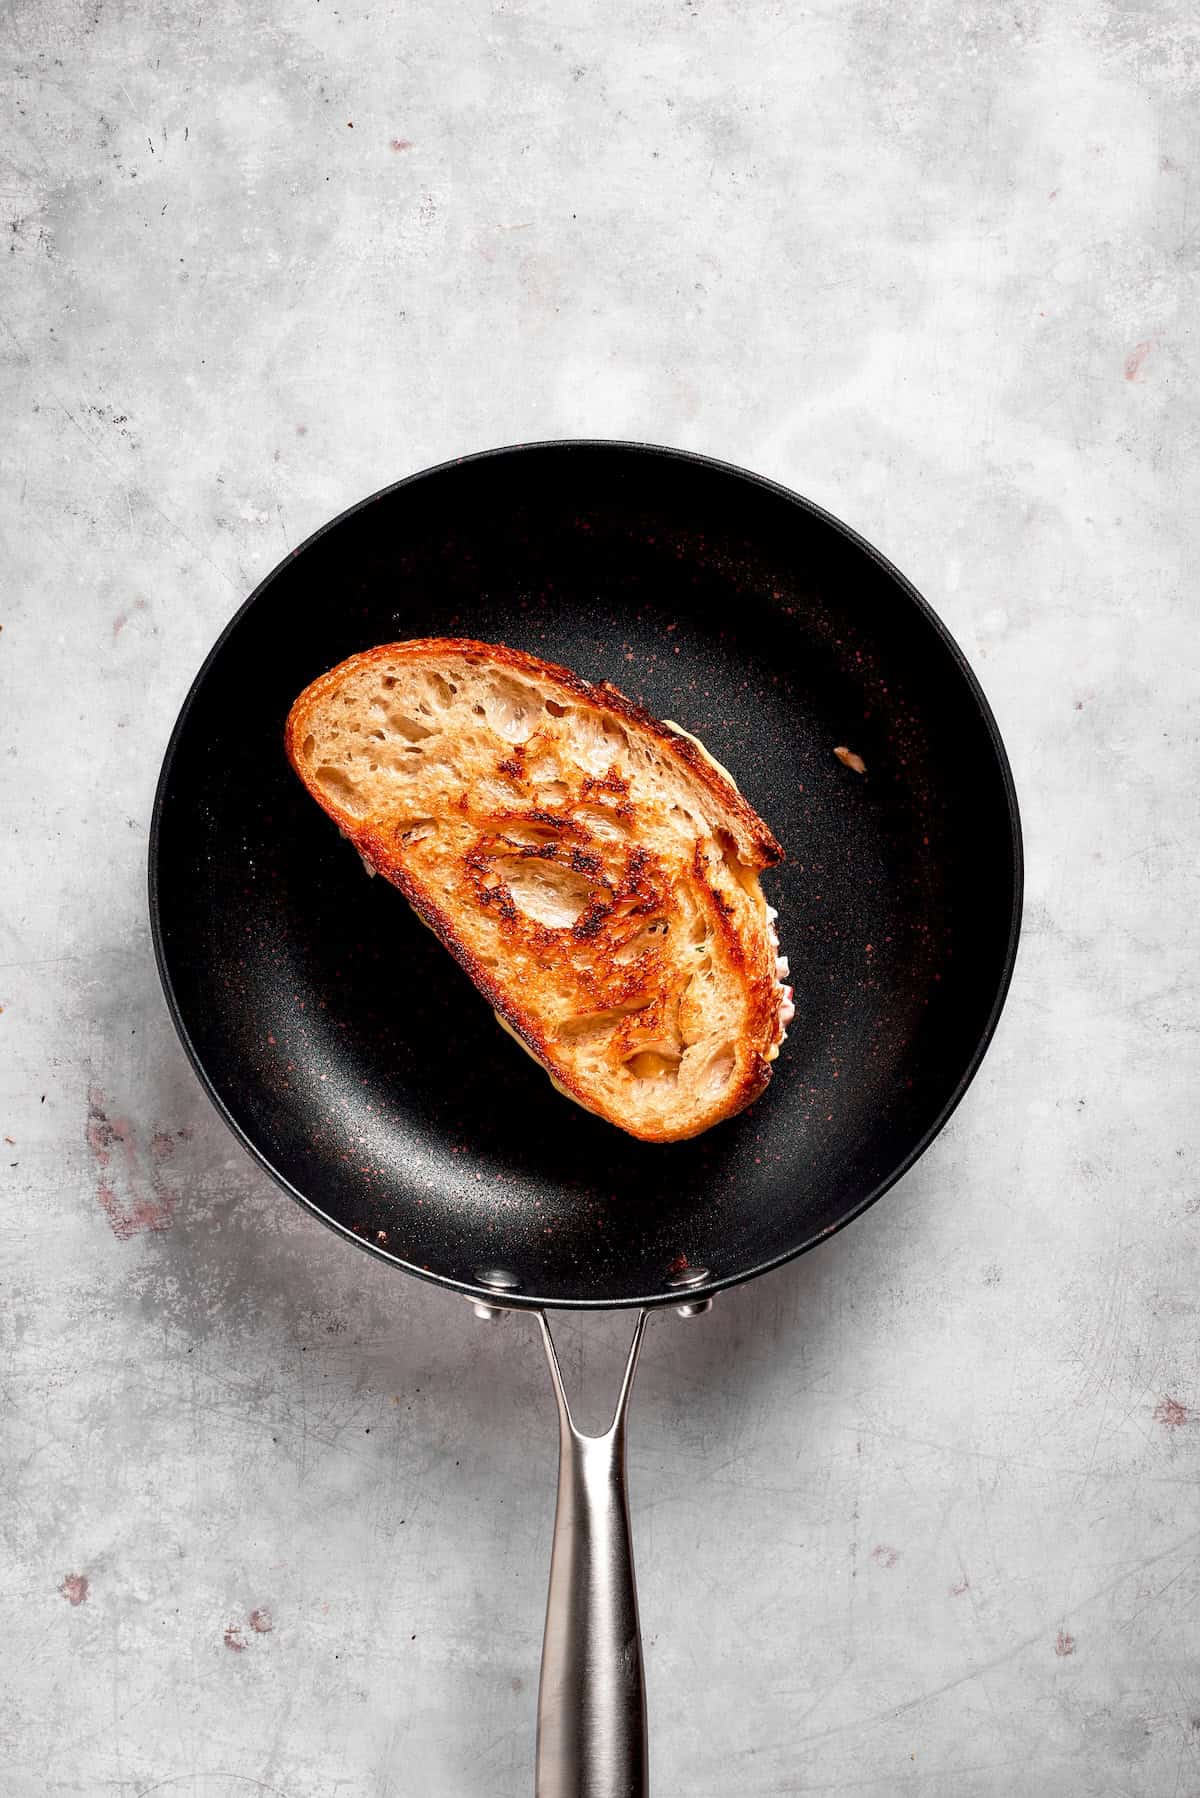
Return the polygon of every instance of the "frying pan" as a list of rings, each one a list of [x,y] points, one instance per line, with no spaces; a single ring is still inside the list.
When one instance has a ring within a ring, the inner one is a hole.
[[[504,449],[439,466],[376,494],[320,530],[270,574],[227,626],[195,680],[171,737],[157,791],[150,847],[150,912],[160,975],[185,1050],[226,1121],[284,1190],[336,1230],[394,1266],[469,1297],[483,1316],[530,1309],[543,1336],[560,1417],[559,1487],[539,1705],[538,1798],[641,1798],[648,1791],[644,1693],[624,1475],[625,1412],[648,1309],[671,1304],[695,1315],[721,1290],[796,1257],[864,1211],[910,1167],[946,1121],[978,1067],[999,1015],[1015,958],[1021,899],[1021,836],[1011,773],[992,714],[959,649],[914,588],[856,534],[801,497],[743,471],[677,450],[572,440]],[[446,634],[507,643],[617,686],[702,737],[787,848],[788,862],[765,880],[792,966],[798,1015],[768,1091],[749,1111],[690,1142],[643,1145],[567,1103],[494,1023],[480,995],[384,880],[371,881],[285,763],[282,726],[292,700],[313,677],[355,651],[383,641]],[[603,1437],[585,1437],[572,1422],[545,1310],[628,1306],[641,1312],[613,1421]]]

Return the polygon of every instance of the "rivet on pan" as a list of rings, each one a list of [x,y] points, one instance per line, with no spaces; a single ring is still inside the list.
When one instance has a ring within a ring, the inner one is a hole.
[[[507,1314],[504,1307],[490,1305],[485,1302],[477,1300],[471,1300],[474,1316],[485,1321],[495,1321],[501,1319]]]
[[[512,1272],[502,1269],[485,1269],[475,1270],[475,1279],[480,1285],[502,1290],[514,1289],[520,1285],[519,1279]]]
[[[683,1289],[694,1287],[702,1283],[710,1277],[710,1269],[703,1267],[687,1267],[668,1275],[667,1284],[672,1287]],[[712,1297],[704,1297],[676,1306],[677,1315],[687,1318],[700,1316],[712,1309]]]

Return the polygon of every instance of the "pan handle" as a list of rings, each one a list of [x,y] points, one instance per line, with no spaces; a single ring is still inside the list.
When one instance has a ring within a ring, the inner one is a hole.
[[[545,1314],[537,1315],[560,1417],[558,1485],[538,1707],[536,1798],[646,1798],[649,1790],[645,1690],[626,1485],[625,1418],[647,1317],[642,1311],[637,1322],[612,1423],[602,1436],[585,1436],[573,1423],[554,1345]]]

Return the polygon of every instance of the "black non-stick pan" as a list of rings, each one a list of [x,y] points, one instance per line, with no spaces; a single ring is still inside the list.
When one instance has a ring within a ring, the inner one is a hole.
[[[441,466],[376,494],[320,531],[265,579],[223,633],[194,683],[165,754],[150,843],[150,906],[160,972],[181,1039],[218,1108],[275,1180],[324,1221],[398,1267],[472,1297],[482,1309],[691,1305],[800,1254],[868,1207],[916,1160],[962,1097],[992,1033],[1013,967],[1020,913],[1021,849],[1015,793],[995,721],[959,649],[912,586],[855,534],[798,496],[729,466],[673,451],[617,443],[565,442],[506,449]],[[724,762],[788,851],[786,864],[764,880],[795,984],[797,1016],[768,1091],[748,1112],[689,1143],[645,1146],[569,1104],[498,1026],[467,979],[384,880],[372,880],[286,764],[282,728],[292,700],[313,677],[360,648],[439,634],[503,642],[619,686],[654,714],[678,720]],[[633,1798],[646,1790],[642,1681],[623,1482],[623,1416],[641,1324],[612,1432],[594,1442],[573,1429],[542,1319],[559,1401],[563,1455],[539,1719],[539,1798]]]

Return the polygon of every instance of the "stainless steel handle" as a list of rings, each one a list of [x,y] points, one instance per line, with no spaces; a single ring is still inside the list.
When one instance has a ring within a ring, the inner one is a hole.
[[[537,1314],[560,1417],[558,1487],[538,1707],[536,1798],[647,1798],[649,1790],[645,1692],[625,1474],[625,1417],[647,1318],[639,1315],[612,1423],[604,1434],[593,1438],[580,1432],[573,1423],[553,1340],[544,1314]]]

